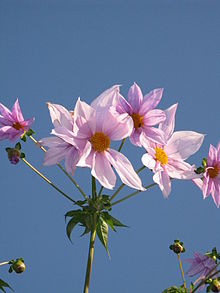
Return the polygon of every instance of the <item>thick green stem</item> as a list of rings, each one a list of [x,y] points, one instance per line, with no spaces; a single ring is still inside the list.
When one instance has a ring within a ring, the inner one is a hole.
[[[185,280],[184,274],[181,262],[180,255],[178,254],[177,253],[180,268],[181,273],[183,281],[183,283],[185,290],[187,290]]]
[[[140,190],[138,190],[126,196],[119,200],[112,203],[111,206],[115,205],[124,201],[136,195],[137,194],[141,193],[142,191]],[[154,186],[158,184],[155,183],[153,183],[145,187],[146,190],[145,191]]]
[[[93,228],[90,235],[89,253],[88,254],[87,266],[85,280],[84,289],[83,293],[88,293],[89,291],[89,286],[91,274],[93,260],[94,250],[94,245],[96,233],[96,214],[94,214],[93,223]]]
[[[74,200],[70,197],[67,195],[55,185],[41,173],[29,163],[26,159],[22,158],[22,161],[37,174],[44,180],[60,193],[66,198],[75,204],[77,204],[75,200]]]
[[[79,191],[85,199],[86,200],[88,201],[88,199],[86,195],[76,182],[72,177],[72,175],[71,177],[67,171],[66,173],[66,171],[58,162],[57,165],[63,172],[71,181]],[[29,136],[29,137],[36,145],[40,147],[40,148],[43,152],[47,152],[45,148],[41,146],[37,140],[32,136]]]

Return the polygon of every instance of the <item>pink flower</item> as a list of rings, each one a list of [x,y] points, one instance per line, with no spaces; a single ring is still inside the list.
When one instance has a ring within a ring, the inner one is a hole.
[[[110,148],[110,144],[111,140],[116,141],[120,140],[128,136],[132,127],[132,122],[124,125],[123,121],[116,117],[109,111],[105,109],[103,110],[96,110],[87,104],[80,101],[80,98],[77,102],[74,112],[74,118],[79,129],[77,132],[76,137],[85,143],[85,148],[83,149],[81,158],[77,166],[91,168],[91,173],[100,183],[104,187],[111,189],[115,186],[116,178],[111,166],[113,166],[124,184],[139,190],[144,190],[140,179],[134,170],[129,160],[122,154]]]
[[[123,119],[129,123],[130,120],[133,121],[133,126],[129,134],[130,140],[134,145],[141,146],[140,135],[142,134],[148,139],[154,142],[161,143],[165,143],[163,132],[159,129],[152,127],[167,119],[164,113],[162,110],[154,109],[160,101],[163,93],[163,89],[156,89],[152,91],[148,94],[143,97],[141,90],[135,82],[131,87],[128,93],[128,103],[124,98],[119,92],[119,87],[120,86],[116,85],[105,91],[92,102],[92,107],[96,109],[104,109],[109,108],[114,115],[123,115]]]
[[[17,99],[13,106],[11,111],[6,107],[2,104],[0,102],[0,113],[1,111],[0,120],[0,140],[8,139],[11,141],[13,141],[17,139],[26,131],[28,131],[32,124],[34,120],[32,117],[32,119],[24,120],[19,104],[18,99]]]
[[[211,271],[215,268],[216,264],[214,260],[210,257],[208,255],[204,255],[197,252],[194,252],[193,258],[185,260],[187,262],[191,264],[191,266],[187,272],[185,273],[190,277],[192,277],[196,275],[200,275],[198,277],[201,281],[208,276]],[[202,285],[199,290],[200,291],[204,289],[205,285]]]
[[[160,144],[146,140],[144,136],[140,138],[143,145],[147,152],[147,153],[142,156],[142,161],[144,165],[153,170],[154,174],[153,178],[154,182],[158,184],[162,192],[164,197],[167,198],[171,191],[171,183],[170,178],[183,179],[187,179],[198,178],[198,175],[194,171],[195,167],[189,164],[184,161],[186,159],[197,151],[200,147],[204,139],[204,135],[196,132],[188,131],[179,131],[173,133],[174,129],[175,119],[175,115],[177,103],[169,108],[165,112],[166,116],[166,120],[159,125],[159,129],[164,131],[165,137],[166,141],[167,139],[167,144]]]
[[[202,190],[204,199],[208,197],[211,194],[213,200],[216,206],[219,207],[220,205],[220,141],[216,149],[213,145],[210,145],[208,157],[207,159],[205,171],[203,175],[203,180],[199,179],[193,180],[196,185]]]
[[[60,162],[61,160],[65,159],[65,167],[67,172],[71,172],[73,174],[80,157],[80,152],[79,147],[83,148],[84,146],[74,135],[74,122],[73,115],[66,109],[62,105],[48,103],[48,107],[50,114],[52,122],[55,128],[52,130],[51,134],[55,135],[55,137],[50,137],[41,139],[40,144],[49,148],[44,157],[43,165],[47,166],[56,164]]]

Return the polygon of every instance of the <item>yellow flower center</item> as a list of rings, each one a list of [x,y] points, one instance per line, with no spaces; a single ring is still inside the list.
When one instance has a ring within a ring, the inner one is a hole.
[[[14,128],[17,130],[23,129],[25,127],[18,122],[14,122],[12,126]]]
[[[134,124],[134,128],[137,129],[143,126],[143,116],[141,116],[137,113],[133,113],[132,115],[131,113],[131,116],[133,120]]]
[[[213,168],[208,169],[208,173],[210,177],[210,178],[214,178],[217,177],[220,170],[216,164]]]
[[[94,150],[100,152],[102,152],[109,148],[110,142],[110,140],[108,136],[107,136],[102,132],[98,132],[94,133],[92,137],[91,136],[90,141]]]
[[[163,149],[156,147],[155,150],[155,159],[161,163],[163,165],[167,164],[168,163],[168,159],[166,154]]]

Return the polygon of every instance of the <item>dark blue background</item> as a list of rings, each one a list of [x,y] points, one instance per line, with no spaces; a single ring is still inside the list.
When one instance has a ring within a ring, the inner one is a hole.
[[[158,108],[165,109],[177,101],[179,105],[176,116],[176,130],[193,130],[207,134],[203,146],[189,161],[198,165],[207,154],[210,142],[215,146],[220,139],[219,114],[219,65],[220,49],[219,26],[219,0],[204,0],[104,1],[18,0],[0,0],[0,102],[11,107],[18,96],[23,113],[26,118],[34,116],[37,120],[33,126],[38,139],[49,135],[52,126],[45,103],[49,101],[61,104],[69,109],[73,108],[78,97],[89,103],[101,92],[114,84],[123,84],[121,90],[125,97],[130,86],[135,80],[145,93],[156,87],[165,87],[164,96]],[[171,194],[168,200],[164,200],[160,191],[157,187],[115,207],[111,213],[130,227],[109,235],[110,261],[99,242],[96,242],[90,293],[129,293],[138,292],[161,293],[163,289],[173,284],[182,284],[176,256],[167,249],[174,239],[179,238],[185,242],[186,252],[182,259],[191,257],[194,251],[206,252],[216,246],[220,249],[219,223],[220,215],[211,198],[204,201],[201,192],[189,181],[173,181]],[[57,293],[82,292],[88,248],[88,237],[79,238],[81,230],[77,229],[72,236],[73,246],[65,235],[64,213],[72,208],[71,204],[22,164],[15,166],[9,165],[4,148],[11,145],[7,142],[1,142],[1,152],[0,159],[1,169],[0,182],[1,186],[0,205],[0,261],[23,256],[28,267],[23,275],[8,275],[6,268],[2,267],[0,277],[9,282],[18,293]],[[55,167],[42,167],[43,154],[30,142],[23,145],[28,160],[66,192],[76,198],[80,198],[77,191],[63,174]],[[88,194],[91,189],[90,169],[78,169],[75,174],[75,179]],[[141,166],[140,160],[143,150],[135,148],[127,142],[123,150],[136,168]],[[148,170],[141,173],[144,185],[152,182],[152,175]],[[124,189],[121,195],[125,195],[130,189]],[[189,267],[183,262],[184,269]]]

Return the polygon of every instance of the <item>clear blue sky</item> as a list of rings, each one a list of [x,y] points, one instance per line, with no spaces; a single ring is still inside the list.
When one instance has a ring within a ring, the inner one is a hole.
[[[216,145],[220,139],[219,114],[220,41],[219,32],[220,23],[219,14],[220,4],[218,0],[180,0],[124,1],[50,0],[26,1],[0,0],[0,102],[11,107],[18,96],[25,118],[35,116],[36,120],[33,128],[36,132],[36,138],[48,137],[52,126],[46,105],[47,101],[61,104],[72,110],[78,96],[89,103],[101,92],[114,84],[122,84],[121,92],[126,96],[129,87],[135,80],[145,93],[156,87],[165,87],[164,96],[158,108],[165,109],[177,101],[179,105],[176,116],[176,130],[193,130],[207,134],[203,146],[189,161],[198,165],[203,157],[207,155],[209,144]],[[111,213],[130,227],[109,235],[110,261],[100,243],[96,242],[90,293],[131,293],[136,292],[161,293],[163,289],[174,283],[181,284],[181,278],[176,257],[167,249],[174,239],[179,238],[185,242],[186,252],[182,259],[191,257],[195,250],[205,252],[215,246],[220,249],[220,237],[218,224],[220,220],[220,210],[216,208],[211,198],[204,201],[200,192],[190,181],[173,181],[172,192],[168,200],[164,200],[160,191],[157,187],[115,207]],[[25,259],[27,270],[23,275],[9,275],[4,267],[1,268],[0,277],[9,282],[15,289],[17,293],[75,293],[82,292],[88,248],[88,237],[79,238],[80,232],[77,228],[72,237],[74,244],[70,243],[65,234],[64,213],[72,208],[71,204],[48,186],[22,163],[16,166],[9,165],[4,149],[10,143],[1,141],[0,150],[1,177],[0,232],[0,257],[2,261],[21,256]],[[56,167],[42,167],[43,154],[30,143],[25,143],[24,148],[27,159],[74,198],[79,198],[77,191]],[[88,194],[91,190],[90,171],[86,169],[77,169],[75,178]],[[123,151],[130,159],[136,168],[141,166],[140,160],[143,150],[134,147],[127,143]],[[152,173],[146,171],[142,173],[143,184],[152,183]],[[189,268],[183,261],[184,269]]]

